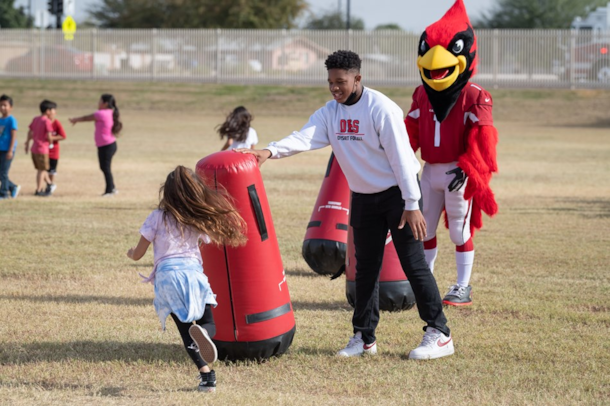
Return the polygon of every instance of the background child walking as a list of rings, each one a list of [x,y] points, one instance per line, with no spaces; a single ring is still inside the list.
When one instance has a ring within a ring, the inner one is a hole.
[[[117,150],[116,138],[120,133],[123,126],[120,120],[120,113],[113,95],[109,94],[103,94],[98,103],[98,110],[92,114],[75,118],[68,119],[73,125],[79,122],[95,121],[95,131],[94,136],[96,145],[98,149],[98,156],[100,168],[104,175],[106,184],[106,189],[102,196],[106,197],[116,195],[118,191],[115,186],[111,168],[112,159]]]
[[[15,199],[18,195],[20,190],[20,186],[13,183],[9,178],[9,171],[17,145],[17,140],[16,136],[17,128],[17,120],[11,114],[13,106],[13,99],[5,94],[0,97],[0,187],[0,200],[11,197]]]
[[[30,141],[32,141],[31,154],[34,166],[37,171],[36,180],[36,190],[35,195],[40,196],[49,196],[51,193],[48,186],[51,182],[47,173],[50,168],[49,155],[49,145],[58,137],[53,134],[53,128],[52,123],[55,118],[57,104],[48,100],[43,100],[40,105],[40,109],[41,115],[34,118],[29,127],[28,135],[25,146],[26,155],[30,149]]]
[[[217,129],[221,139],[227,139],[221,150],[243,148],[254,149],[258,141],[257,133],[250,125],[253,118],[246,108],[242,106],[239,106],[234,109],[226,118],[225,122],[219,125]]]
[[[207,187],[192,170],[179,165],[167,178],[160,190],[160,202],[158,208],[150,214],[140,229],[141,236],[137,247],[128,249],[127,256],[136,261],[144,255],[152,241],[154,252],[154,270],[147,280],[153,282],[155,293],[154,306],[164,330],[167,316],[171,316],[176,324],[187,352],[197,366],[201,377],[198,391],[213,392],[216,386],[215,371],[208,366],[217,359],[217,350],[211,339],[216,333],[211,307],[217,303],[206,276],[202,271],[202,262],[199,246],[200,242],[237,246],[245,243],[245,222],[224,195]]]

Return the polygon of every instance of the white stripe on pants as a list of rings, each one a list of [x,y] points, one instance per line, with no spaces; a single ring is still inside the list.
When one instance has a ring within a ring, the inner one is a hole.
[[[455,175],[451,174],[447,175],[447,172],[457,167],[457,162],[442,164],[432,164],[426,163],[423,170],[421,181],[421,187],[423,202],[423,214],[427,224],[427,236],[425,241],[429,241],[436,236],[436,230],[444,207],[446,210],[449,222],[449,227],[450,237],[452,241],[456,246],[460,246],[466,243],[471,237],[470,228],[471,204],[471,200],[464,200],[464,192],[466,188],[467,182],[457,191],[449,192],[448,187],[449,183],[454,179]]]

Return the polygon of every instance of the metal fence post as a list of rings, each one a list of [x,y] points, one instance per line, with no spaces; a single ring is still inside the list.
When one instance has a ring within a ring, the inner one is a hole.
[[[152,81],[154,82],[156,79],[156,68],[157,40],[157,29],[152,29],[152,40],[151,49],[152,47],[151,56],[151,71]]]
[[[39,75],[41,79],[45,79],[45,70],[44,55],[45,35],[43,35],[45,31],[41,31],[38,43],[39,45],[39,62],[40,66]]]
[[[221,29],[217,28],[215,32],[216,32],[216,36],[215,69],[215,81],[217,84],[220,83],[220,73],[221,65],[220,67],[221,62],[220,45],[221,47],[220,39],[221,33]]]
[[[499,35],[498,29],[494,29],[493,34],[493,43],[492,41],[493,47],[493,84],[496,89],[499,87],[498,82],[499,54],[499,48],[498,33]]]
[[[286,34],[286,29],[282,29],[282,54],[280,58],[280,59],[283,63],[282,64],[282,81],[285,85],[286,82],[287,74],[287,69],[288,59],[286,55],[286,49],[285,51],[287,32]]]
[[[576,30],[571,30],[570,35],[570,61],[569,65],[570,71],[569,69],[570,75],[569,73],[570,88],[575,90],[575,71],[576,67],[575,60],[576,33]]]
[[[33,27],[30,31],[30,51],[33,57],[32,58],[32,76],[36,76],[37,71],[36,58],[35,49],[35,45],[36,37],[35,39],[36,31]]]
[[[352,29],[348,29],[347,32],[347,50],[351,50],[352,48]]]
[[[97,31],[95,28],[90,31],[91,51],[92,58],[91,56],[92,64],[91,77],[94,81],[96,78],[96,62],[97,40]]]

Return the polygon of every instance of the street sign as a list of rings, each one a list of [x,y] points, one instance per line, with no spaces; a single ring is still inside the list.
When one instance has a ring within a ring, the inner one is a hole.
[[[63,12],[65,15],[72,16],[75,14],[75,4],[76,0],[63,0]]]
[[[62,25],[62,32],[63,30],[65,40],[66,40],[70,41],[74,39],[74,35],[76,31],[77,26],[75,20],[71,17],[73,16],[68,15],[64,21]]]

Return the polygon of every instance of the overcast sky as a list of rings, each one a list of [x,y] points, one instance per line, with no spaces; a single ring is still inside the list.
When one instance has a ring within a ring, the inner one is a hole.
[[[455,0],[351,0],[351,12],[352,18],[358,17],[364,20],[366,29],[372,29],[381,24],[394,23],[398,24],[405,30],[419,32],[442,16],[446,10],[450,8]],[[342,11],[346,13],[346,0],[306,0],[310,5],[310,11],[317,14],[321,14],[329,10],[337,10],[340,4]],[[488,10],[495,2],[495,0],[463,0],[472,20],[478,17],[482,11]],[[76,0],[76,12],[74,17],[77,23],[86,19],[87,15],[87,9],[100,0]],[[27,8],[29,2],[31,1],[33,11],[46,9],[47,0],[16,0],[16,5],[22,5]]]

